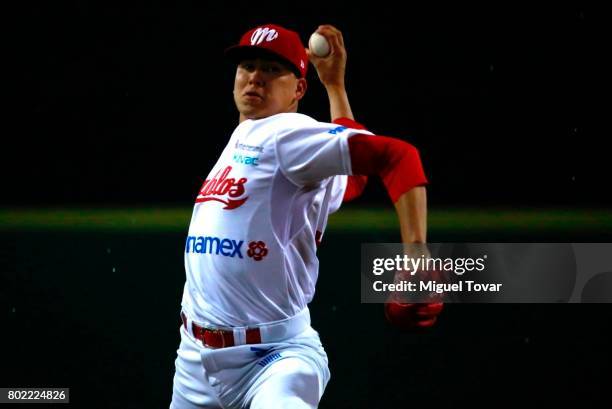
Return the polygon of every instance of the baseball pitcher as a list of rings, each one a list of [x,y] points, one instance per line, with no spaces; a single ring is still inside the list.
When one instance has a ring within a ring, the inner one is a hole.
[[[226,50],[226,57],[237,65],[233,93],[239,116],[239,123],[197,194],[185,247],[186,280],[182,302],[181,341],[176,362],[171,408],[316,408],[330,378],[327,356],[317,333],[311,326],[308,304],[313,299],[319,268],[316,250],[324,235],[329,214],[337,210],[342,202],[356,197],[362,192],[369,174],[380,176],[395,206],[400,224],[402,240],[406,243],[426,243],[426,181],[418,151],[411,145],[398,139],[374,135],[354,120],[344,84],[346,53],[341,32],[333,26],[320,26],[316,31],[329,42],[331,53],[323,58],[305,49],[297,33],[272,23],[254,28],[245,33],[238,44]],[[329,98],[332,123],[320,122],[296,111],[307,90],[306,74],[309,61],[313,64]],[[387,319],[406,328],[433,326],[442,304],[405,304],[389,302],[385,310]]]

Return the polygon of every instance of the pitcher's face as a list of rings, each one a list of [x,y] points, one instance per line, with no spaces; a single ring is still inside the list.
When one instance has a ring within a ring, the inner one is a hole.
[[[240,122],[246,119],[259,119],[280,113],[297,111],[298,101],[304,96],[306,89],[306,80],[302,78],[297,78],[294,73],[281,62],[262,58],[244,60],[237,66],[233,93],[236,106],[240,114]]]

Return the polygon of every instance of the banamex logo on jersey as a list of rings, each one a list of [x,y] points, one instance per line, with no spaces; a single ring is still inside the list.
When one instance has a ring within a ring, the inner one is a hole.
[[[200,203],[210,201],[216,201],[225,204],[224,210],[230,210],[238,208],[248,200],[248,196],[242,197],[245,192],[245,185],[247,181],[246,177],[237,178],[229,177],[232,170],[232,166],[227,166],[226,168],[218,171],[213,178],[205,180],[196,199],[195,203]]]
[[[187,236],[185,251],[187,254],[191,253],[204,254],[219,255],[232,258],[237,257],[243,260],[243,248],[244,240],[236,240],[228,238],[224,238],[213,236]],[[247,256],[255,261],[260,261],[266,257],[269,251],[265,242],[260,240],[249,241]]]
[[[242,259],[242,246],[244,242],[243,240],[238,241],[227,238],[221,238],[213,236],[188,236],[185,249],[186,253],[212,254],[216,255],[220,255],[233,258],[237,256]]]

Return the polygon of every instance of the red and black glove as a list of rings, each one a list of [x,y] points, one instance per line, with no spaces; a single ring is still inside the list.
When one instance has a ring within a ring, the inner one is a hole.
[[[425,329],[433,326],[437,320],[438,315],[441,313],[444,304],[442,302],[428,303],[402,303],[390,301],[385,304],[385,317],[391,324],[399,328],[411,330],[414,329]]]
[[[430,328],[436,323],[438,316],[443,309],[444,303],[444,295],[436,293],[425,294],[430,301],[424,302],[411,302],[409,298],[404,294],[400,292],[395,292],[390,294],[384,306],[386,319],[393,325],[401,329],[412,330],[417,330]],[[421,271],[415,276],[406,271],[397,271],[394,278],[395,282],[415,280],[419,278],[424,279],[434,279],[440,282],[444,282],[446,278],[441,272],[435,270],[431,271]]]

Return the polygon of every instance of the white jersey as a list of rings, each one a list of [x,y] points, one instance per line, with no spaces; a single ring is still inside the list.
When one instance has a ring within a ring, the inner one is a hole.
[[[196,321],[217,326],[248,326],[289,318],[305,308],[313,297],[318,274],[317,244],[325,229],[328,215],[340,207],[346,186],[351,167],[347,138],[353,134],[369,132],[317,121],[305,115],[294,113],[284,113],[257,120],[246,120],[239,124],[203,185],[196,199],[185,248],[186,281],[182,304],[184,311]]]

